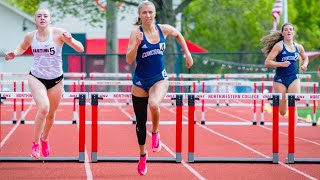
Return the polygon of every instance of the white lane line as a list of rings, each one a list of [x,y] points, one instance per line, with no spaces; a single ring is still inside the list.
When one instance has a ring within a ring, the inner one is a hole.
[[[86,144],[85,145],[85,152],[84,152],[85,154],[85,158],[84,165],[86,173],[87,179],[88,180],[93,180],[93,176],[90,164],[90,162],[87,149]],[[81,123],[77,123],[78,132],[80,130],[79,125]]]
[[[20,124],[20,121],[17,121],[17,122],[14,126],[5,137],[1,142],[0,144],[0,148],[2,148],[6,142],[11,136],[15,131]],[[33,104],[34,103],[31,103],[27,110],[26,110],[25,114],[26,116],[31,109]]]

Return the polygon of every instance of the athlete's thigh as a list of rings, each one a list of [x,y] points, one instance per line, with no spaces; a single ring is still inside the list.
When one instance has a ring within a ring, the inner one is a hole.
[[[47,90],[43,83],[41,82],[36,78],[34,76],[28,75],[28,84],[29,88],[34,100],[37,105],[42,107],[48,105],[49,105],[49,100],[47,94]]]
[[[149,95],[149,93],[143,89],[137,86],[133,85],[132,86],[132,94],[137,97],[148,97]]]
[[[286,104],[286,96],[287,90],[286,86],[282,84],[277,82],[273,82],[273,88],[275,93],[281,93],[282,95],[282,99],[280,101],[280,106],[285,106]]]
[[[162,101],[166,94],[168,90],[169,84],[168,80],[163,80],[159,81],[152,86],[149,91],[149,101],[157,102],[160,103]]]
[[[60,82],[53,87],[49,89],[48,90],[47,92],[50,104],[50,108],[49,112],[54,112],[58,107],[60,103],[62,96],[64,83],[62,79]]]
[[[300,93],[300,88],[301,90],[300,83],[300,79],[298,79],[300,78],[296,79],[289,85],[288,90],[287,92],[290,93]]]

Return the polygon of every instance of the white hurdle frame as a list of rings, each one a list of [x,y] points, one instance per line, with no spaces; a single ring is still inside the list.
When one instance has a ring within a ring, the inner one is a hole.
[[[271,82],[263,81],[240,81],[242,82],[236,81],[200,81],[199,84],[201,84],[203,88],[207,85],[212,85],[221,86],[225,85],[226,86],[230,85],[237,86],[254,86],[254,90],[258,86],[272,85],[272,83]],[[201,120],[201,124],[208,124],[210,125],[219,124],[219,122],[206,122],[205,118],[205,114],[204,107],[205,106],[204,101],[206,100],[202,99],[202,105],[201,103],[202,109]],[[253,99],[253,117],[252,122],[250,125],[256,125],[257,123],[256,104],[256,99]],[[261,103],[261,116],[260,123],[263,122],[264,122],[264,100],[262,100]],[[249,125],[247,122],[242,125]],[[228,106],[229,106],[233,104],[228,104]],[[233,106],[237,106],[237,104],[236,104]],[[231,124],[235,124],[233,123],[231,122]]]
[[[13,99],[13,111],[12,120],[6,120],[1,122],[7,122],[5,123],[12,124],[10,123],[16,124],[17,122],[17,114],[16,99]],[[4,85],[12,85],[13,87],[13,91],[16,92],[17,92],[17,87],[18,81],[16,80],[0,80],[0,81],[1,88],[3,84]],[[1,89],[2,91],[2,87]]]

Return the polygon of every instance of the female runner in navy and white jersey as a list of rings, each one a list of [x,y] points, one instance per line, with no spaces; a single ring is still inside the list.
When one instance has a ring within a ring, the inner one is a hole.
[[[164,60],[165,40],[167,36],[171,36],[175,38],[181,46],[186,58],[186,65],[189,69],[193,64],[193,60],[185,41],[180,32],[170,25],[160,24],[155,24],[154,20],[156,13],[154,4],[149,1],[144,1],[139,4],[138,9],[139,18],[135,25],[140,25],[139,27],[131,32],[126,57],[126,63],[131,64],[136,60],[136,67],[133,78],[132,95],[133,106],[137,121],[136,130],[140,152],[140,159],[138,163],[138,173],[144,176],[147,172],[146,159],[147,161],[147,153],[145,145],[146,137],[147,108],[149,103],[149,108],[151,112],[152,124],[152,150],[156,152],[160,151],[161,147],[160,135],[158,131],[160,108],[160,103],[167,92],[169,84],[167,78],[167,74],[164,65]]]
[[[308,57],[305,52],[303,46],[293,41],[294,34],[294,30],[293,25],[289,23],[286,23],[282,26],[281,31],[276,31],[262,38],[262,42],[264,46],[263,51],[267,56],[265,62],[266,67],[272,68],[276,68],[276,73],[274,77],[274,81],[273,86],[275,93],[282,93],[282,100],[280,100],[280,114],[285,115],[287,111],[287,106],[285,98],[285,93],[300,93],[300,81],[298,67],[298,61],[301,57],[303,61],[302,65],[300,67],[302,71],[306,71],[309,61]],[[297,122],[297,114],[294,121]]]
[[[40,158],[40,148],[41,146],[42,155],[46,157],[50,155],[50,148],[48,140],[49,133],[54,121],[56,111],[59,105],[63,91],[63,81],[62,60],[61,56],[63,43],[66,43],[78,52],[83,52],[84,48],[82,44],[71,36],[71,34],[60,28],[50,27],[51,22],[51,18],[49,10],[45,8],[41,8],[36,11],[35,20],[37,26],[37,30],[27,33],[24,39],[13,52],[9,52],[5,54],[5,59],[10,60],[22,54],[31,46],[34,57],[34,61],[28,76],[28,85],[34,100],[37,106],[37,113],[35,119],[34,136],[32,144],[32,151],[31,156],[35,158]]]

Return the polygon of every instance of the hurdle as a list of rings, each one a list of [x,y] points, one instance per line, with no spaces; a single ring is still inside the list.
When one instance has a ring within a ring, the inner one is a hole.
[[[191,79],[197,79],[201,80],[206,79],[216,79],[217,81],[223,76],[220,74],[188,74],[183,73],[179,74],[180,81],[185,81],[186,78],[190,79],[187,81],[191,81]],[[184,93],[184,89],[182,86],[180,89],[180,92]],[[193,93],[196,93],[196,89],[193,89]]]
[[[45,161],[52,162],[57,162],[61,161],[66,162],[74,162],[72,161],[80,162],[84,162],[85,158],[85,111],[86,97],[89,95],[86,93],[72,93],[68,92],[70,93],[65,93],[61,96],[64,98],[78,99],[79,101],[79,156],[75,157],[43,157],[39,159],[37,159],[30,157],[12,157],[4,156],[0,157],[0,162],[11,162],[9,161],[16,162],[41,162]],[[32,98],[32,96],[30,92],[0,92],[0,95],[1,99],[5,99],[14,98],[18,99],[25,98]]]
[[[316,100],[320,100],[320,94],[288,94],[287,93],[286,98],[288,101],[288,112],[289,110],[288,119],[289,123],[288,128],[288,155],[286,159],[286,163],[290,164],[297,163],[320,163],[320,157],[318,158],[311,158],[313,157],[307,158],[295,158],[294,154],[295,152],[295,120],[296,108],[295,103],[296,105],[296,100],[314,100],[314,104]],[[316,109],[314,105],[314,112],[315,110]]]
[[[12,120],[9,120],[3,121],[0,123],[12,124],[10,123],[15,124],[17,123],[17,112],[16,99],[13,99],[13,109]],[[0,84],[1,86],[6,85],[13,85],[13,91],[16,92],[17,92],[17,87],[18,81],[14,80],[13,81],[11,80],[0,80]],[[2,91],[2,88],[1,89]]]
[[[86,86],[89,85],[90,87],[95,85],[95,86],[99,85],[110,86],[116,86],[114,85],[121,86],[130,86],[132,85],[132,81],[130,80],[120,80],[122,81],[116,80],[84,80],[86,81],[81,81],[78,83],[83,84]],[[197,81],[169,81],[169,86],[173,86],[171,87],[178,86],[182,87],[185,86],[193,86],[193,88],[195,88],[197,83]],[[108,106],[123,105],[130,105],[129,98],[125,99],[127,100],[126,103],[103,103],[102,105]],[[162,105],[169,106],[174,106],[174,99],[173,102],[169,103],[161,103]],[[133,119],[131,120],[132,124],[134,124],[136,123],[135,114],[133,114]],[[92,92],[91,90],[90,92]],[[101,106],[101,103],[100,104]]]
[[[92,116],[92,147],[91,158],[92,162],[104,161],[107,162],[136,162],[140,159],[137,157],[104,157],[98,156],[98,104],[98,100],[103,99],[124,99],[131,98],[131,93],[115,93],[96,92],[88,94],[91,96]],[[182,118],[183,94],[179,94],[167,93],[165,99],[177,100],[176,101],[176,153],[174,157],[149,157],[147,161],[152,162],[177,162],[177,163],[182,161]]]
[[[202,91],[204,94],[204,89],[206,85],[210,85],[223,86],[230,86],[228,85],[237,86],[253,86],[254,88],[254,94],[256,94],[257,85],[258,86],[263,86],[272,85],[272,82],[249,81],[240,81],[242,82],[236,81],[209,81],[211,82],[205,81],[201,81],[198,83],[202,85]],[[253,104],[245,103],[239,104],[241,103],[229,103],[228,106],[236,106],[253,107],[253,114],[252,123],[247,122],[239,123],[235,124],[237,125],[256,125],[257,123],[257,106],[256,99],[251,99],[253,100]],[[204,107],[204,106],[213,106],[213,104],[207,104],[205,105],[205,99],[201,99],[201,107],[202,105],[201,112],[201,124],[206,124],[211,125],[220,124],[220,122],[206,122]],[[261,118],[260,123],[264,122],[264,101],[261,101]],[[234,124],[233,122],[232,122],[228,124]]]
[[[187,94],[188,100],[188,162],[233,162],[244,163],[248,162],[261,163],[278,163],[279,159],[279,99],[281,98],[281,94],[267,94],[257,93],[253,94],[247,93],[236,93],[232,94],[228,93],[201,93],[196,94]],[[268,158],[259,158],[237,157],[201,157],[195,158],[194,155],[195,150],[194,145],[195,138],[194,127],[195,126],[193,122],[194,118],[195,100],[208,99],[231,99],[229,98],[238,99],[259,99],[272,100],[274,105],[273,108],[273,120],[272,145],[272,158],[266,157]]]

